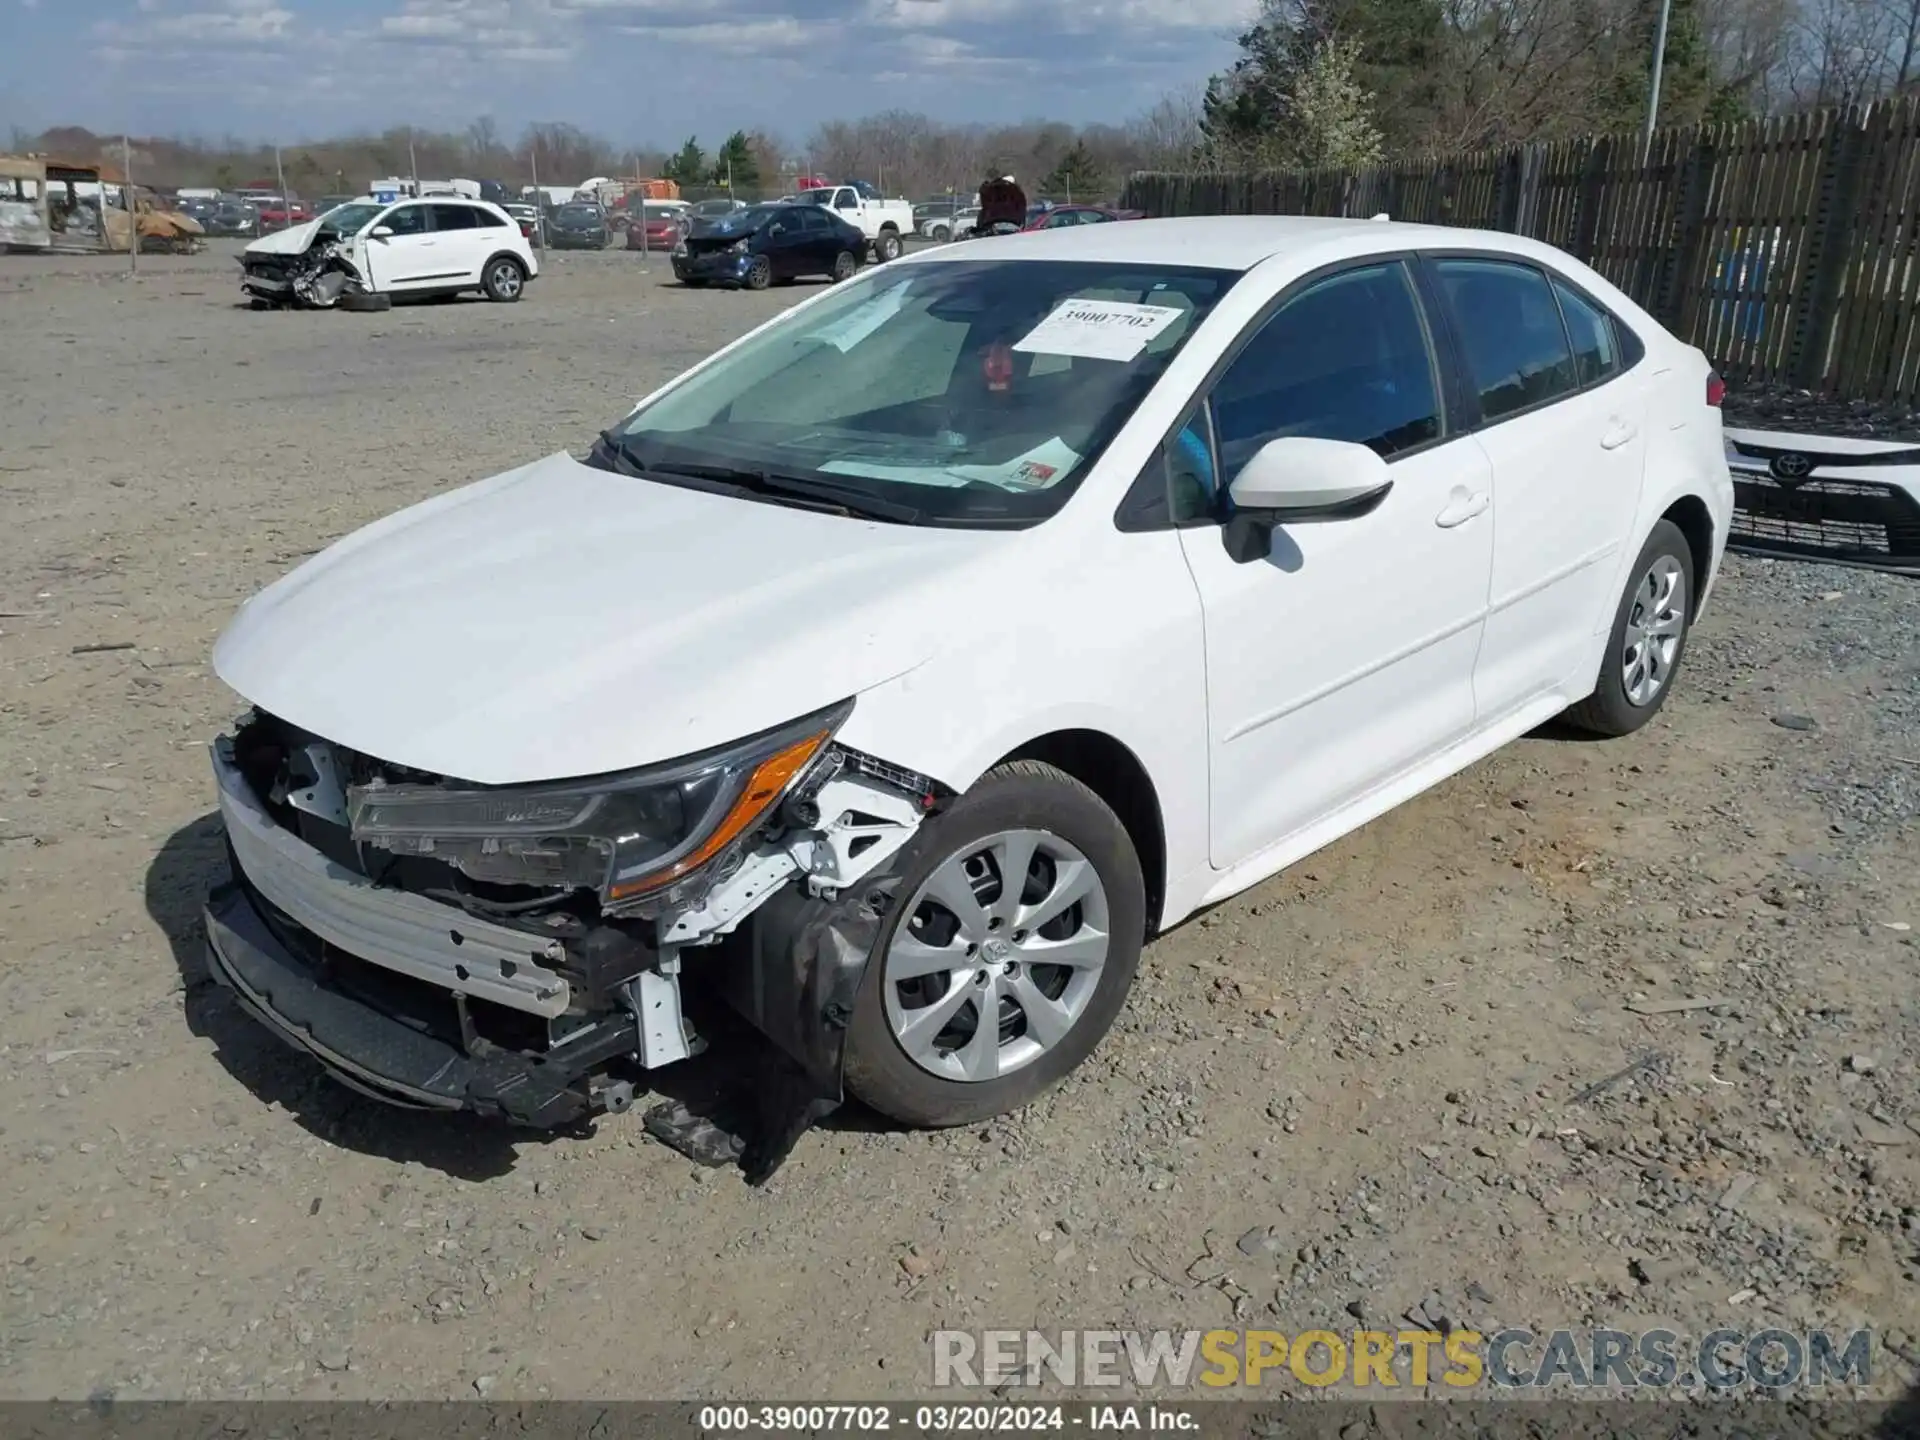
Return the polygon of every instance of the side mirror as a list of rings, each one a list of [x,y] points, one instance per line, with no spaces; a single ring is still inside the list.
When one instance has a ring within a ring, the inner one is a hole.
[[[395,232],[390,226],[380,225],[373,228],[370,232],[371,239],[383,240],[391,238]]]
[[[1247,461],[1228,489],[1234,508],[1223,535],[1231,559],[1248,564],[1270,554],[1273,530],[1277,525],[1341,520],[1362,517],[1380,506],[1394,484],[1386,462],[1369,447],[1356,443],[1303,437],[1288,437],[1268,442]]]

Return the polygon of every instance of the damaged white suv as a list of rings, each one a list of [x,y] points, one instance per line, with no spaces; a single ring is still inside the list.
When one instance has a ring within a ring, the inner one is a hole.
[[[241,253],[242,289],[257,305],[294,305],[310,308],[348,307],[369,297],[421,297],[477,291],[496,302],[516,302],[539,272],[538,259],[521,226],[497,205],[456,196],[392,202],[367,197],[342,204],[309,222],[253,241]]]
[[[723,996],[771,1041],[785,1093],[762,1117],[763,1173],[842,1086],[893,1118],[939,1126],[1017,1107],[1087,1057],[1121,1008],[1148,935],[1273,873],[1556,714],[1617,736],[1661,707],[1722,554],[1732,503],[1712,370],[1600,277],[1549,248],[1503,236],[1375,223],[1253,217],[1155,222],[1018,236],[910,257],[792,308],[649,397],[578,460],[561,453],[405,510],[338,542],[251,601],[216,646],[217,672],[255,708],[213,754],[234,871],[207,908],[213,969],[253,1013],[357,1088],[398,1103],[484,1111],[543,1126],[631,1103],[636,1080],[699,1049],[699,992]]]

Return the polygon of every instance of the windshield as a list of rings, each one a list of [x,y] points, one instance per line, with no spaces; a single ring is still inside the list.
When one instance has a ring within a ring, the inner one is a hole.
[[[626,459],[643,469],[671,472],[676,466],[782,476],[911,512],[924,523],[992,525],[1032,523],[1057,511],[1205,315],[1238,277],[1236,272],[1114,263],[1004,260],[927,263],[878,271],[777,324],[714,366],[631,415],[607,434]]]
[[[388,207],[375,203],[359,202],[342,205],[326,213],[320,222],[319,231],[339,236],[350,236],[357,233]]]
[[[563,222],[584,224],[597,223],[600,218],[600,212],[597,207],[583,204],[570,204],[559,208],[555,213],[555,219]]]

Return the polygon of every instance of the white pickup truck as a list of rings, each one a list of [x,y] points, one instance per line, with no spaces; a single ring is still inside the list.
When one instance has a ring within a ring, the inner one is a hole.
[[[903,237],[916,232],[912,203],[904,199],[890,200],[881,198],[870,186],[862,184],[843,184],[801,190],[796,198],[801,202],[829,206],[845,220],[859,228],[870,244],[874,259],[882,263],[897,258],[903,249]]]

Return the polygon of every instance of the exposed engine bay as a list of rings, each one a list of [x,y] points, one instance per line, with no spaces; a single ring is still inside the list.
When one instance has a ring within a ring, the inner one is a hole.
[[[639,1073],[698,1055],[707,1043],[682,1002],[683,975],[747,1020],[770,1044],[752,1077],[751,1119],[731,1125],[662,1105],[648,1115],[648,1131],[709,1164],[739,1159],[750,1180],[768,1177],[808,1126],[838,1103],[845,1024],[897,880],[889,865],[949,796],[932,781],[828,741],[754,822],[681,879],[626,901],[600,885],[577,837],[566,833],[570,791],[563,787],[478,787],[380,762],[256,712],[213,747],[234,882],[208,904],[210,961],[244,1006],[350,1086],[392,1104],[479,1111],[546,1128],[631,1106]],[[480,805],[497,832],[408,838],[380,822],[395,806]],[[498,838],[527,817],[553,831],[529,843]]]
[[[242,254],[243,290],[254,298],[274,305],[321,309],[333,308],[347,296],[372,293],[350,256],[350,246],[321,232],[314,244],[300,254]]]

